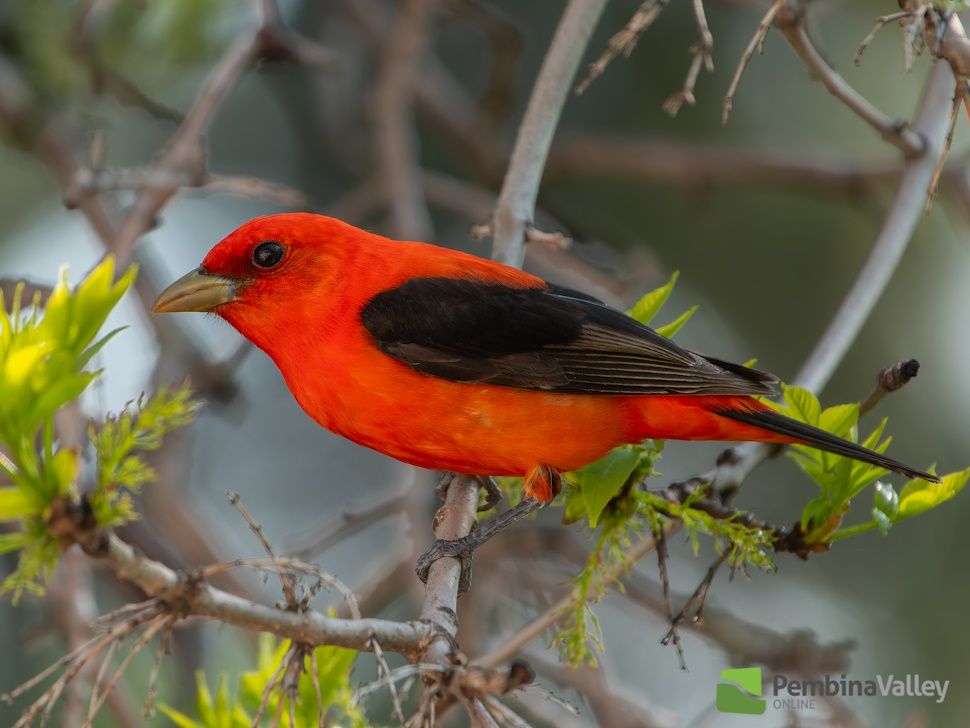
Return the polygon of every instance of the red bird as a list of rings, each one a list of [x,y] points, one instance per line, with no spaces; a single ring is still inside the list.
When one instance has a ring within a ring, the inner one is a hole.
[[[581,468],[619,445],[648,439],[717,440],[799,443],[880,466],[913,477],[937,480],[931,475],[773,411],[752,396],[773,394],[778,380],[770,374],[691,352],[589,295],[553,285],[531,274],[485,259],[423,243],[393,241],[325,216],[297,213],[258,218],[237,229],[208,252],[200,267],[174,283],[159,296],[154,311],[213,311],[274,359],[300,406],[322,426],[349,439],[416,466],[472,474],[526,476],[525,495],[544,503],[558,492],[558,472]]]

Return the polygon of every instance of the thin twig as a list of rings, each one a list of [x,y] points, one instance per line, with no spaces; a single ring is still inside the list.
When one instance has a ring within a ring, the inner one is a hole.
[[[306,605],[296,600],[294,574],[301,574],[314,577],[323,585],[336,589],[343,597],[353,619],[360,619],[361,615],[357,601],[352,591],[340,579],[317,566],[292,558],[274,556],[264,559],[240,559],[204,567],[199,572],[203,578],[210,578],[227,570],[242,567],[277,573],[291,584],[294,592],[294,602],[299,610]],[[288,603],[288,610],[295,611]]]
[[[712,53],[713,49],[713,38],[707,22],[703,0],[693,0],[693,8],[700,39],[690,47],[692,58],[682,89],[668,98],[663,105],[663,110],[671,116],[675,117],[684,103],[695,105],[694,89],[702,66],[709,72],[713,72],[714,66]]]
[[[884,140],[896,146],[907,156],[919,155],[923,150],[924,144],[922,137],[906,126],[890,119],[864,98],[825,62],[807,34],[804,21],[804,10],[794,0],[780,0],[773,7],[777,8],[775,24],[804,63],[829,92],[881,135]]]
[[[275,561],[277,557],[271,544],[265,535],[260,525],[246,508],[242,502],[238,493],[225,489],[224,494],[229,503],[237,510],[260,542],[270,559]],[[278,572],[284,596],[288,609],[296,612],[299,608],[299,603],[296,597],[293,577],[287,571],[279,570]]]
[[[592,82],[602,74],[613,59],[621,53],[629,56],[634,49],[640,36],[649,28],[671,0],[645,0],[622,29],[610,38],[607,47],[601,55],[589,68],[586,75],[577,85],[575,90],[576,94],[582,94]]]
[[[500,646],[483,656],[474,660],[474,664],[486,667],[494,667],[514,657],[528,644],[563,619],[575,604],[575,596],[570,593],[551,606],[547,610],[503,642]],[[602,584],[613,584],[626,570],[630,568],[645,555],[654,549],[657,543],[652,533],[640,538],[627,552],[621,561],[609,567],[602,576]],[[670,522],[665,527],[667,536],[679,527],[679,522]]]
[[[661,643],[666,644],[667,637],[672,637],[676,651],[680,669],[686,671],[687,666],[680,635],[678,631],[671,603],[669,577],[667,565],[668,554],[665,533],[663,527],[659,527],[655,532],[657,563],[661,581],[665,612],[669,626],[668,634]]]
[[[869,412],[880,402],[885,395],[899,390],[917,376],[920,366],[919,362],[915,359],[901,361],[880,371],[874,388],[860,405],[860,416]]]
[[[774,0],[760,22],[741,58],[730,83],[723,101],[722,123],[727,124],[733,105],[734,98],[743,75],[755,54],[761,51],[766,36],[784,0]]]
[[[115,670],[110,680],[100,694],[96,692],[92,694],[92,704],[87,718],[81,728],[90,728],[99,709],[125,673],[132,660],[154,637],[167,623],[166,619],[158,618],[148,625],[141,636],[135,643],[129,652]]]
[[[863,54],[879,32],[888,24],[906,18],[910,18],[913,14],[908,11],[903,11],[881,16],[877,21],[873,28],[865,37],[858,47],[853,57],[853,61],[858,66],[861,62]]]
[[[377,674],[379,679],[390,674],[390,669],[377,640],[373,638],[371,646],[377,666]],[[391,681],[389,684],[389,690],[392,700],[392,704],[395,716],[403,725],[406,721],[395,682]]]
[[[717,572],[730,555],[730,549],[725,548],[721,555],[709,569],[700,583],[686,601],[681,609],[671,620],[671,626],[661,643],[666,645],[670,639],[678,640],[679,636],[674,629],[685,620],[690,611],[694,607],[694,612],[691,622],[699,626],[702,621],[703,612],[709,590]],[[669,606],[669,590],[665,595],[665,608]]]
[[[945,141],[932,175],[927,192],[923,211],[928,213],[932,206],[945,163],[950,151],[961,107],[967,102],[968,86],[966,79],[960,79],[955,88]]]

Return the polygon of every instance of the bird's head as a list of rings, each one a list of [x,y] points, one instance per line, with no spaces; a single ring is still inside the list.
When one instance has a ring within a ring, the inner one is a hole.
[[[221,315],[237,305],[260,306],[272,300],[277,306],[283,297],[323,285],[339,273],[340,264],[349,247],[363,232],[333,218],[306,213],[289,213],[256,218],[239,227],[211,249],[200,266],[179,279],[160,294],[153,307],[154,312],[212,311]]]
[[[289,213],[257,218],[242,225],[213,247],[199,266],[176,281],[160,294],[153,306],[153,312],[212,312],[222,317],[252,340],[254,331],[289,324],[306,308],[320,302],[315,293],[325,295],[335,287],[348,257],[366,233],[336,219],[307,213]]]

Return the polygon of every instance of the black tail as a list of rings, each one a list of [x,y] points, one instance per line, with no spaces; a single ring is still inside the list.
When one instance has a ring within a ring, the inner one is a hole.
[[[801,443],[828,452],[882,467],[912,478],[919,478],[932,482],[940,482],[939,477],[923,471],[912,468],[904,464],[823,430],[790,418],[772,410],[720,410],[716,413],[724,417],[768,430],[772,432],[794,438]]]

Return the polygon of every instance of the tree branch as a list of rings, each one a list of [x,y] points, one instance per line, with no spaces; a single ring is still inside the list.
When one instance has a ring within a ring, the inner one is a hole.
[[[554,133],[582,55],[607,0],[570,0],[543,63],[520,127],[493,218],[493,258],[509,265],[521,266],[524,256],[526,226],[532,223],[542,173]]]
[[[263,605],[212,587],[192,575],[182,576],[161,563],[137,554],[133,548],[110,532],[103,532],[79,541],[88,553],[109,563],[118,577],[141,588],[147,595],[162,600],[177,616],[207,618],[248,629],[266,632],[310,645],[334,645],[364,651],[372,651],[372,640],[376,639],[383,650],[397,652],[413,658],[435,634],[435,626],[424,621],[400,622],[377,619],[342,619],[325,616],[313,610],[296,612]]]
[[[258,0],[257,7],[259,22],[251,34],[238,40],[227,50],[208,76],[184,120],[170,140],[165,150],[154,165],[155,169],[178,178],[183,175],[204,175],[205,165],[204,137],[207,130],[225,98],[255,61],[261,58],[278,59],[287,57],[327,65],[333,61],[333,56],[323,49],[310,50],[311,44],[290,33],[279,24],[279,16],[273,0]],[[177,184],[142,189],[113,236],[111,248],[123,266],[131,258],[135,245],[142,235],[155,226],[158,213],[181,187]]]
[[[454,642],[458,627],[457,600],[463,565],[458,558],[442,558],[432,564],[429,570],[425,590],[425,599],[420,618],[437,626],[438,632],[421,659],[426,663],[450,665],[454,650]],[[479,485],[475,479],[464,476],[454,476],[448,488],[445,502],[435,516],[434,534],[436,539],[453,540],[467,535],[475,524],[479,497]]]
[[[799,0],[787,0],[781,4],[774,21],[776,26],[811,72],[826,88],[829,92],[881,135],[883,139],[897,147],[908,157],[920,155],[924,150],[924,139],[919,133],[910,129],[904,124],[891,120],[864,98],[827,64],[814,46],[805,29],[804,16],[805,11]]]
[[[930,73],[914,126],[925,141],[923,153],[907,161],[898,189],[866,261],[827,328],[793,380],[793,384],[817,392],[823,388],[853,343],[888,284],[913,235],[924,208],[925,197],[947,130],[951,100],[956,86],[953,74],[948,64],[937,64]],[[735,456],[727,459],[717,470],[714,482],[718,488],[735,488],[774,451],[774,446],[759,444],[745,444],[735,449]]]

